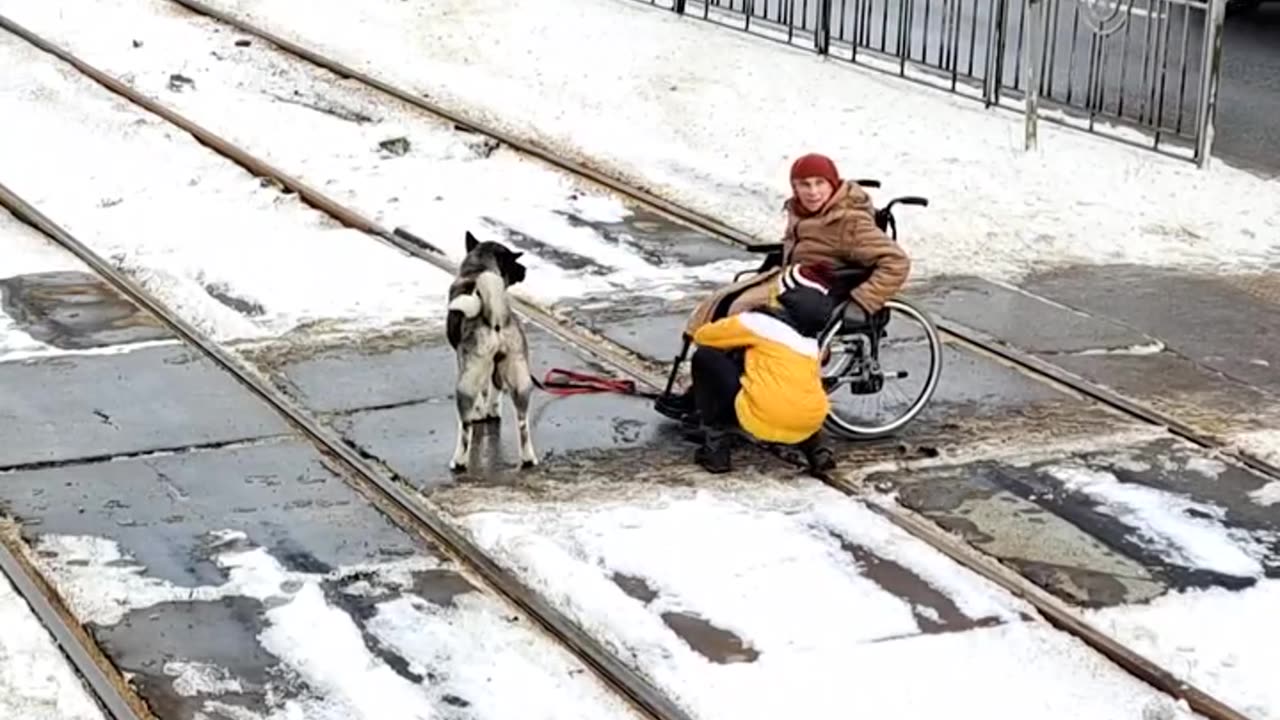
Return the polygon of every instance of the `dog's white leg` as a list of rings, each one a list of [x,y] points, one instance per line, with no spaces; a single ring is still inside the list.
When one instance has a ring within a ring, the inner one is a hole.
[[[450,463],[450,470],[455,472],[465,470],[469,461],[474,425],[460,418],[458,425],[458,435],[454,453]]]
[[[528,404],[527,396],[522,408],[521,403],[517,400],[517,413],[519,418],[517,422],[520,441],[520,450],[522,462],[522,468],[530,468],[538,465],[538,458],[531,439],[531,432],[528,420]]]
[[[455,387],[455,399],[459,426],[458,439],[449,468],[454,471],[465,470],[469,462],[473,442],[475,423],[477,419],[478,402],[484,393],[484,384],[488,383],[492,370],[492,365],[487,362],[468,362],[465,358],[460,361],[460,369],[457,383]]]
[[[529,468],[538,465],[538,458],[532,442],[529,421],[529,411],[532,395],[533,385],[527,364],[521,359],[505,361],[500,369],[506,386],[510,391],[516,415],[522,468]]]

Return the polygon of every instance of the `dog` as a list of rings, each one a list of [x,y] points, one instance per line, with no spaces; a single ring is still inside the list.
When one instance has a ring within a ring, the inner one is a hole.
[[[466,255],[448,291],[447,338],[457,357],[458,371],[455,394],[458,417],[458,440],[450,465],[453,472],[465,470],[469,462],[476,423],[500,420],[500,401],[503,390],[511,395],[517,419],[521,468],[531,468],[538,462],[531,438],[528,415],[533,386],[526,334],[509,307],[508,288],[526,279],[526,267],[517,260],[525,253],[512,250],[497,242],[477,240],[468,230],[465,236]]]

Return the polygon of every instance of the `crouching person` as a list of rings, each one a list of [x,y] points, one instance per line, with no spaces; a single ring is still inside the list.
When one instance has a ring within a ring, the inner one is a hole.
[[[820,431],[830,406],[822,381],[818,338],[835,306],[828,292],[828,274],[822,267],[793,265],[781,272],[766,306],[702,325],[692,337],[697,346],[692,358],[693,393],[704,434],[703,444],[696,452],[695,461],[710,473],[730,471],[732,442],[738,428],[759,441],[800,446],[812,472],[823,472],[835,466],[830,450],[821,444]]]

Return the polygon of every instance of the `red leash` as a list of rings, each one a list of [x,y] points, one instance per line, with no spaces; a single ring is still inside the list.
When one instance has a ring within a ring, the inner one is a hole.
[[[541,383],[537,383],[538,387],[551,394],[561,396],[595,393],[610,393],[656,399],[661,393],[640,390],[633,380],[592,375],[559,368],[548,370]]]

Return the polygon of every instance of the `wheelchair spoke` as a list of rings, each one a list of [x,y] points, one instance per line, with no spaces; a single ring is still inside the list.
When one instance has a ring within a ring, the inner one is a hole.
[[[935,390],[941,369],[942,353],[941,341],[929,318],[909,303],[891,300],[891,320],[879,330],[868,327],[847,330],[824,342],[830,354],[822,369],[832,407],[827,426],[840,434],[854,437],[874,437],[894,432],[919,414]],[[875,341],[868,334],[873,332],[882,333]]]

